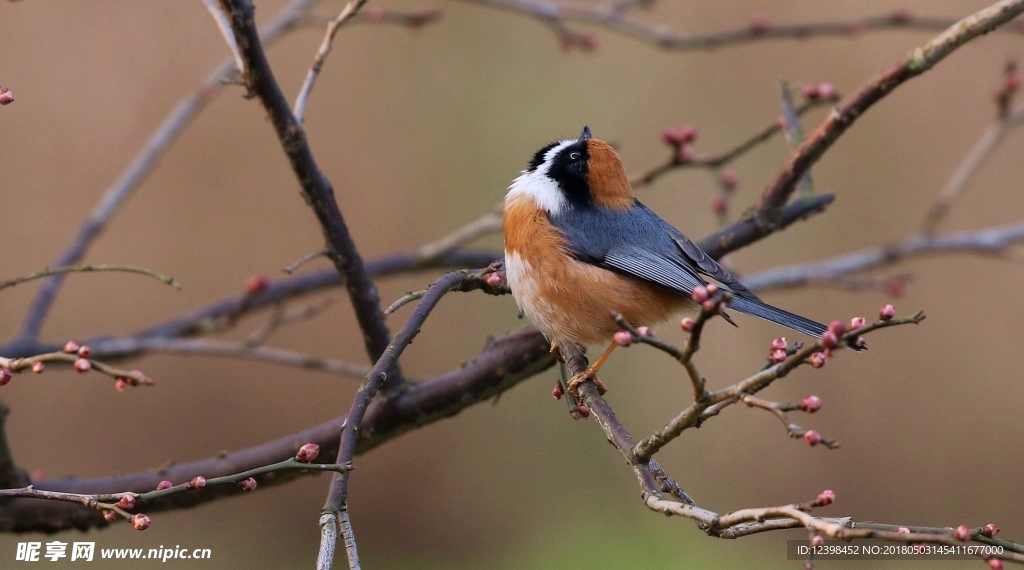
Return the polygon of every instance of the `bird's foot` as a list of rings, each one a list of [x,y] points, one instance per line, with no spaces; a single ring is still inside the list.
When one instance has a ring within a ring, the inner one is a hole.
[[[564,359],[561,353],[558,343],[553,341],[550,345],[550,353],[556,360],[564,362]]]
[[[589,367],[583,371],[578,373],[571,378],[568,383],[567,390],[572,395],[579,395],[579,384],[589,380],[593,381],[600,395],[604,395],[608,391],[608,387],[596,377],[597,370],[593,367]]]

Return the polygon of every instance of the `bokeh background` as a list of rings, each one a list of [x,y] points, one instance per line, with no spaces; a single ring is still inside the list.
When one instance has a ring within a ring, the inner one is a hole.
[[[767,41],[708,52],[672,53],[604,29],[586,28],[601,40],[595,53],[565,52],[537,20],[467,2],[431,1],[445,20],[420,30],[356,24],[341,32],[308,107],[307,132],[365,258],[372,258],[436,239],[492,207],[538,147],[591,125],[597,137],[616,142],[631,173],[662,162],[661,127],[693,122],[700,130],[697,150],[715,152],[730,147],[779,115],[778,81],[831,81],[845,94],[932,35],[903,30],[802,41]],[[830,487],[840,500],[823,514],[903,524],[1000,524],[1007,539],[1024,537],[1022,459],[1017,444],[1024,436],[1020,348],[1024,267],[1017,263],[967,256],[931,256],[888,271],[915,275],[904,296],[893,301],[884,291],[848,292],[820,288],[770,293],[767,301],[822,320],[872,314],[891,300],[904,315],[925,308],[924,324],[874,333],[868,354],[842,354],[820,371],[800,370],[766,393],[785,402],[815,393],[826,402],[820,413],[796,420],[844,443],[834,452],[789,440],[770,414],[736,407],[669,446],[658,459],[703,506],[719,511],[807,500]],[[690,521],[653,515],[640,503],[635,479],[592,422],[573,422],[549,393],[555,377],[551,370],[507,392],[496,405],[482,404],[357,458],[350,508],[366,568],[608,568],[799,567],[785,558],[785,540],[806,536],[797,530],[728,541],[708,539]],[[46,267],[77,231],[81,221],[164,117],[229,52],[201,2],[30,1],[0,3],[0,84],[13,90],[17,102],[0,110],[3,278]],[[87,262],[140,264],[174,276],[185,285],[180,293],[140,276],[109,274],[70,277],[43,331],[49,340],[127,334],[239,290],[248,275],[272,274],[323,243],[261,107],[231,86],[187,130],[89,253]],[[256,445],[347,412],[358,380],[256,363],[153,354],[131,363],[158,380],[157,387],[117,393],[108,377],[52,367],[42,376],[18,376],[0,395],[12,410],[6,429],[19,465],[51,475],[104,476]],[[963,48],[871,109],[814,169],[817,189],[838,194],[829,211],[734,255],[731,263],[741,273],[820,259],[899,239],[915,229],[949,174],[995,116],[992,98],[1007,58],[1024,58],[1024,38],[995,33]],[[174,546],[213,549],[213,561],[166,563],[171,568],[309,568],[314,564],[327,477],[309,479],[181,512],[157,514],[144,534],[121,524],[85,535],[101,548]],[[456,367],[481,349],[485,337],[522,327],[511,299],[460,293],[445,299],[401,361],[408,373],[424,378]],[[689,402],[689,387],[677,365],[658,352],[639,347],[617,353],[602,376],[613,387],[608,399],[634,435],[656,429]],[[662,2],[639,17],[684,31],[703,32],[744,26],[757,12],[782,23],[881,15],[904,5],[881,1],[727,1],[711,4]],[[1010,223],[1024,218],[1022,133],[1012,133],[970,185],[941,230],[964,230]],[[734,382],[759,367],[778,328],[743,317],[739,329],[717,324],[708,332],[698,361],[714,388]],[[694,238],[717,227],[708,203],[717,186],[708,172],[675,172],[643,191],[640,199]],[[343,299],[318,318],[278,332],[270,344],[361,363],[366,358],[347,301]],[[294,32],[269,51],[279,81],[293,98],[323,35],[317,26]],[[733,165],[743,179],[734,206],[750,206],[788,153],[780,137]],[[0,293],[0,337],[15,335],[39,281]],[[986,1],[920,1],[906,4],[919,15],[958,17],[982,8]],[[431,281],[431,274],[380,281],[386,303]],[[13,567],[15,543],[49,536],[0,536],[0,566]],[[242,338],[265,320],[266,313],[244,321],[225,338]],[[283,2],[258,1],[259,21],[270,19]],[[385,8],[416,9],[420,3],[388,0]],[[316,11],[335,14],[342,4],[325,0]],[[980,567],[981,562],[941,562],[941,568]],[[810,129],[828,112],[820,109],[804,119]],[[857,567],[908,567],[912,564],[878,562]],[[476,244],[501,249],[495,235]],[[679,342],[679,332],[668,326],[664,338]],[[58,540],[83,540],[81,533],[64,533]],[[408,311],[390,317],[396,329]]]

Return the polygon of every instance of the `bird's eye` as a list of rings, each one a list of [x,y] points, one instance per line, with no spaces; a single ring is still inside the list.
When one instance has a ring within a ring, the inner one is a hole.
[[[573,152],[568,156],[573,160],[578,160],[580,157],[581,156],[579,152]]]

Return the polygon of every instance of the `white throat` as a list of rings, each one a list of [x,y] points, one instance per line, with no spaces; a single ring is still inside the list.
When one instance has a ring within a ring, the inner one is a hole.
[[[543,163],[532,171],[525,171],[512,182],[506,197],[506,204],[523,199],[530,199],[539,207],[543,209],[550,215],[556,215],[563,211],[568,205],[566,199],[557,182],[547,175],[554,156],[561,150],[578,141],[572,140],[566,140],[553,147],[545,154]]]

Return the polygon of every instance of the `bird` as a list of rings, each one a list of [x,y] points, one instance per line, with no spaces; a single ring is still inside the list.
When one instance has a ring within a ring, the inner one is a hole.
[[[817,338],[828,329],[823,324],[765,303],[681,232],[638,201],[619,155],[608,143],[594,138],[586,125],[578,139],[553,142],[538,150],[525,170],[510,185],[502,209],[506,281],[519,308],[551,343],[552,353],[564,355],[571,349],[583,354],[588,346],[611,341],[620,327],[611,316],[613,311],[633,325],[656,326],[680,314],[700,310],[691,297],[695,288],[707,285],[710,277],[733,295],[729,308]],[[579,383],[593,379],[603,393],[606,388],[595,375],[617,345],[613,342],[595,363],[573,376],[568,385],[570,393],[577,393]]]

